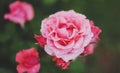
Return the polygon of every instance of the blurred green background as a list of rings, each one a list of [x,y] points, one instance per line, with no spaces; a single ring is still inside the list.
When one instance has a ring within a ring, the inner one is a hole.
[[[120,26],[120,0],[22,0],[20,1],[25,1],[32,4],[34,8],[35,12],[35,16],[33,20],[32,21],[28,21],[25,25],[25,29],[21,29],[20,26],[13,23],[7,20],[4,20],[3,17],[4,14],[9,12],[9,10],[8,5],[13,2],[15,1],[13,0],[0,0],[0,73],[17,73],[16,68],[17,63],[15,61],[15,56],[17,52],[23,49],[27,49],[28,48],[33,47],[37,48],[40,53],[40,58],[41,68],[39,73],[120,73]],[[58,11],[65,10],[71,10],[69,9],[74,9],[75,11],[86,15],[88,19],[94,20],[95,24],[95,25],[99,26],[102,30],[102,32],[100,35],[101,40],[100,41],[95,49],[95,50],[94,54],[82,58],[78,58],[74,61],[71,64],[67,70],[61,70],[60,68],[56,67],[55,63],[51,61],[51,57],[48,56],[43,50],[38,47],[40,46],[33,44],[36,43],[35,39],[33,38],[34,34],[40,34],[39,32],[40,28],[41,20],[50,15]]]

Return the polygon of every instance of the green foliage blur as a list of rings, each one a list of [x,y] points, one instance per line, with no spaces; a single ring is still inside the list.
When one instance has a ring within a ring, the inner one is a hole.
[[[17,73],[16,68],[17,64],[15,61],[15,56],[18,51],[29,48],[34,47],[38,50],[40,54],[40,58],[41,68],[39,73],[120,73],[120,26],[120,0],[22,0],[20,1],[25,1],[33,5],[35,13],[35,16],[33,20],[26,22],[25,27],[25,29],[23,29],[18,25],[7,20],[4,20],[3,17],[4,14],[9,12],[9,4],[15,1],[16,0],[0,0],[0,73]],[[97,48],[96,46],[94,54],[84,57],[80,58],[80,57],[76,59],[76,60],[72,62],[67,70],[61,70],[60,68],[56,67],[55,63],[51,61],[51,57],[46,54],[42,48],[41,50],[39,46],[35,44],[36,42],[34,38],[33,39],[34,34],[40,34],[40,25],[42,20],[52,14],[58,11],[65,10],[71,10],[71,9],[75,10],[75,11],[86,15],[88,19],[94,20],[95,24],[95,25],[99,26],[102,30],[102,32],[100,35],[100,39],[101,39],[99,43],[97,43]]]

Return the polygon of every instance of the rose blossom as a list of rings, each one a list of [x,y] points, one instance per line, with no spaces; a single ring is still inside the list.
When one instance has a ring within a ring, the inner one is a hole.
[[[5,14],[4,17],[5,19],[9,19],[11,21],[15,23],[21,24],[23,26],[24,23],[29,20],[32,20],[34,16],[34,12],[33,8],[31,4],[24,2],[16,1],[12,3],[9,5],[10,11],[10,13]]]
[[[39,71],[40,67],[39,59],[39,55],[36,49],[34,48],[29,48],[31,49],[23,50],[21,51],[16,54],[16,62],[20,63],[17,65],[17,69],[18,73],[24,73],[22,72],[33,73],[37,73]]]
[[[45,50],[49,55],[54,56],[58,58],[60,58],[64,60],[66,62],[70,62],[68,61],[73,60],[77,57],[83,52],[85,47],[91,42],[93,35],[93,31],[92,33],[90,22],[86,17],[85,15],[74,12],[76,11],[70,10],[68,11],[61,11],[49,16],[49,17],[43,20],[41,26],[41,30],[40,30],[42,34],[43,37],[46,38]]]

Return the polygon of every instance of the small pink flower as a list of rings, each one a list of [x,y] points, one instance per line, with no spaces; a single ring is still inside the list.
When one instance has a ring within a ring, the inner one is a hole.
[[[53,56],[53,61],[55,61],[57,66],[63,69],[63,70],[67,69],[70,64],[70,61],[66,62],[60,58],[54,57]]]
[[[99,27],[95,26],[94,27],[94,22],[92,21],[90,21],[91,27],[93,34],[92,41],[90,42],[96,42],[100,40],[99,37],[100,32],[101,34],[101,29]]]
[[[16,54],[16,62],[20,63],[17,65],[17,69],[18,73],[25,73],[23,72],[32,73],[38,73],[38,72],[40,68],[39,58],[39,54],[35,48],[29,48],[31,49],[23,50],[21,51]]]
[[[34,35],[34,38],[38,41],[38,45],[39,44],[41,48],[44,48],[44,46],[46,43],[46,38],[45,38],[42,36]]]
[[[16,1],[14,2],[9,5],[10,11],[10,13],[5,14],[4,17],[6,19],[8,19],[13,22],[16,23],[23,25],[26,21],[31,20],[33,19],[34,15],[34,11],[32,5],[25,2]]]

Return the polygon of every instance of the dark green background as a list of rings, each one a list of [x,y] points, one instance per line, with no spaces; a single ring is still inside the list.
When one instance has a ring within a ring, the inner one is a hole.
[[[8,5],[13,2],[15,1],[13,0],[0,0],[0,73],[17,73],[16,68],[17,63],[15,61],[15,56],[17,52],[23,49],[27,49],[28,48],[33,47],[37,48],[40,53],[40,58],[41,68],[39,73],[120,73],[120,26],[120,0],[21,0],[32,4],[34,8],[35,12],[35,16],[33,20],[29,21],[25,24],[25,29],[21,29],[19,25],[13,23],[7,20],[4,20],[3,17],[4,14],[9,12],[9,10]],[[86,15],[88,19],[94,20],[95,24],[95,25],[99,26],[102,30],[102,32],[100,35],[101,40],[100,41],[95,49],[95,51],[93,55],[90,55],[82,58],[78,58],[74,61],[71,64],[67,70],[61,70],[60,68],[56,67],[54,62],[51,61],[51,57],[47,55],[44,51],[38,47],[40,46],[33,44],[36,43],[35,39],[33,38],[34,34],[40,34],[39,32],[40,28],[41,20],[50,15],[58,11],[65,10],[69,10],[71,9],[75,10],[75,11]]]

